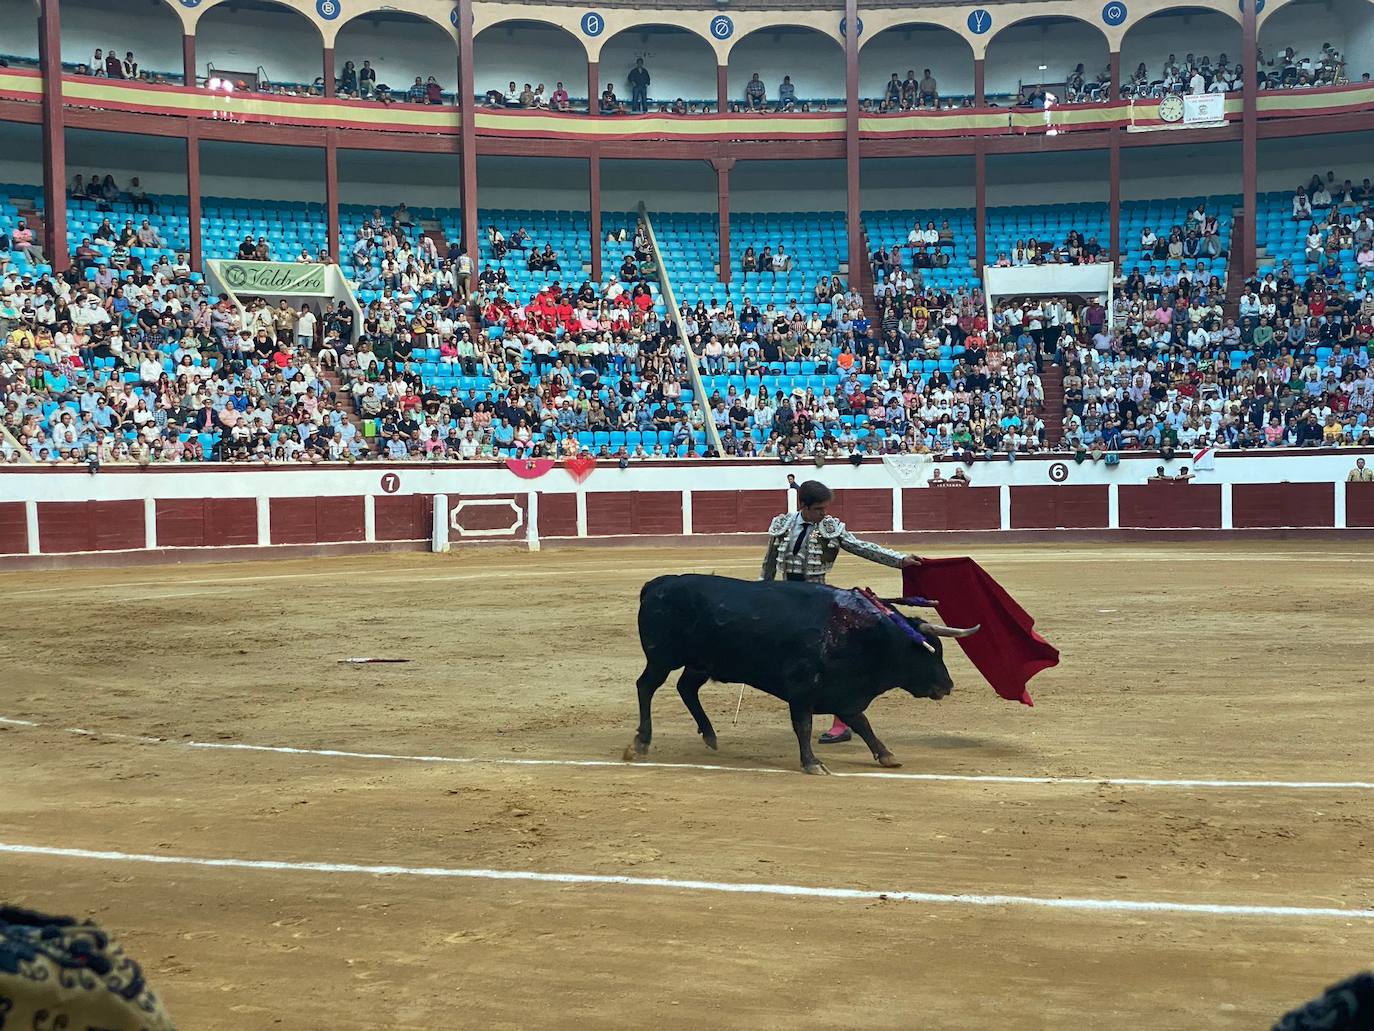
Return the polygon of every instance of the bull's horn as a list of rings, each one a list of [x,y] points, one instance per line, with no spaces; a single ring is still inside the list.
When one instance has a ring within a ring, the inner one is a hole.
[[[981,625],[977,625],[967,628],[954,628],[922,621],[919,626],[922,631],[938,637],[961,638],[967,637],[977,632]]]

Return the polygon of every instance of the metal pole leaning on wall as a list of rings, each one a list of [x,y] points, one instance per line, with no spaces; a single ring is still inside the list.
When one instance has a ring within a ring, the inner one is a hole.
[[[687,364],[694,393],[694,403],[702,413],[704,429],[711,449],[718,455],[723,454],[720,436],[712,418],[698,364],[698,360],[685,331],[672,287],[645,204],[641,201],[638,205],[638,215],[645,225],[652,253],[658,272],[663,295],[672,320],[685,351]]]
[[[0,423],[0,440],[2,440],[19,455],[20,464],[36,464],[37,460],[28,449],[21,446],[19,442],[4,425]]]

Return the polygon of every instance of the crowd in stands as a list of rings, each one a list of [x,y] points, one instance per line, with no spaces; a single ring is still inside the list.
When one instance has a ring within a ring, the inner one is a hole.
[[[1157,97],[1169,93],[1186,93],[1191,94],[1222,93],[1241,89],[1243,85],[1244,69],[1240,63],[1232,62],[1225,53],[1220,53],[1214,63],[1209,55],[1196,56],[1189,51],[1180,62],[1175,54],[1169,54],[1157,76],[1151,74],[1145,62],[1141,62],[1129,76],[1123,78],[1121,93],[1123,98]]]
[[[0,390],[5,426],[21,447],[40,461],[313,461],[377,457],[430,459],[573,454],[595,448],[604,456],[640,457],[703,454],[700,414],[684,407],[685,352],[672,322],[655,310],[654,295],[633,250],[619,268],[635,278],[573,288],[551,278],[532,296],[515,296],[503,265],[490,262],[473,281],[471,260],[459,246],[440,256],[430,236],[418,235],[403,205],[386,221],[378,213],[359,229],[350,260],[366,304],[360,320],[345,302],[333,308],[249,300],[244,313],[211,294],[188,270],[164,265],[146,271],[135,257],[123,277],[102,262],[91,279],[77,263],[65,274],[0,271]],[[242,248],[260,258],[265,241],[248,238]]]
[[[96,48],[90,61],[76,66],[76,73],[116,80],[125,80],[156,84],[169,84],[174,80],[166,75],[141,67],[133,51],[126,51],[121,58],[116,48],[111,47],[107,50],[103,48]],[[180,81],[179,74],[175,81]]]
[[[866,454],[903,453],[959,454],[967,458],[1038,450],[1044,446],[1043,393],[1032,359],[1007,352],[1000,334],[988,328],[981,293],[897,287],[881,293],[881,310],[870,318],[859,295],[834,278],[818,283],[812,306],[758,307],[746,299],[744,307],[698,305],[683,312],[686,331],[702,354],[710,407],[726,455],[796,458],[807,457],[852,458]]]
[[[1256,66],[1259,70],[1261,89],[1283,89],[1316,87],[1338,85],[1348,81],[1345,59],[1328,41],[1316,55],[1298,55],[1290,45],[1268,59],[1261,50],[1257,50]],[[1362,77],[1368,82],[1369,76],[1366,72]]]
[[[895,70],[884,88],[884,93],[879,104],[879,110],[883,112],[904,111],[926,108],[938,108],[940,99],[938,84],[930,69],[926,67],[918,80],[914,69],[908,69],[905,78],[901,78]]]
[[[399,101],[413,104],[430,105],[442,105],[450,101],[435,76],[416,76],[413,83],[404,89],[378,82],[376,72],[369,59],[364,59],[360,68],[351,60],[347,60],[336,79],[334,92],[338,98],[368,100],[386,103]]]
[[[1119,92],[1123,98],[1158,97],[1168,93],[1221,93],[1242,89],[1246,67],[1220,52],[1216,59],[1187,52],[1181,60],[1171,52],[1154,74],[1144,61],[1123,77]],[[1349,81],[1344,56],[1328,41],[1314,54],[1299,54],[1290,45],[1269,56],[1258,47],[1253,67],[1260,89],[1290,89],[1338,85]],[[347,59],[335,80],[335,96],[348,99],[440,105],[456,102],[435,76],[418,76],[407,86],[379,83],[371,60],[364,59],[360,66]],[[658,113],[683,115],[714,112],[714,100],[650,98],[652,76],[643,59],[638,57],[625,79],[629,97],[623,101],[609,81],[593,106],[602,115]],[[928,67],[918,77],[912,68],[903,76],[893,70],[880,96],[861,99],[860,106],[866,114],[973,106],[972,96],[943,99],[935,76]],[[1081,61],[1056,84],[1023,84],[1013,103],[1040,109],[1056,103],[1086,103],[1109,99],[1110,68],[1087,69]],[[772,91],[757,72],[751,75],[740,98],[728,105],[732,112],[747,113],[827,111],[838,103],[832,99],[800,97],[789,74]],[[481,99],[490,107],[571,111],[573,103],[562,81],[551,90],[543,83],[509,81],[506,90],[490,89]],[[89,63],[79,66],[80,73],[113,79],[166,82],[164,76],[141,69],[133,51],[96,48]],[[321,77],[310,83],[275,83],[262,76],[250,86],[258,92],[294,96],[323,96],[325,83]],[[251,88],[247,81],[233,83],[240,90]],[[1371,81],[1366,71],[1360,81]]]
[[[1369,345],[1374,336],[1374,214],[1369,211],[1370,185],[1338,184],[1331,172],[1294,192],[1293,219],[1307,224],[1305,274],[1298,274],[1291,259],[1244,284],[1235,316],[1226,315],[1222,283],[1182,272],[1151,277],[1135,271],[1119,283],[1108,329],[1099,304],[1090,305],[1097,328],[1091,333],[1057,343],[1055,356],[1065,362],[1065,437],[1074,447],[1110,451],[1133,447],[1160,449],[1166,453],[1204,447],[1290,447],[1371,444],[1374,380],[1369,371]]]
[[[529,457],[590,453],[606,458],[710,455],[709,418],[727,455],[801,458],[930,452],[967,457],[1026,453],[1049,446],[1042,372],[1050,362],[1064,369],[1063,438],[1080,451],[1369,444],[1374,381],[1367,367],[1374,322],[1374,185],[1325,174],[1293,191],[1290,217],[1304,249],[1245,284],[1233,313],[1226,308],[1226,285],[1206,261],[1225,254],[1218,218],[1198,203],[1179,225],[1150,227],[1128,241],[1112,301],[1058,297],[1001,299],[990,314],[979,290],[930,280],[956,244],[948,220],[914,223],[906,241],[873,252],[875,310],[834,274],[797,300],[754,304],[749,283],[792,272],[783,245],[748,247],[740,264],[744,301],[685,297],[675,318],[659,306],[647,229],[610,230],[603,284],[561,267],[559,250],[516,222],[488,225],[479,257],[421,231],[405,204],[361,221],[344,262],[362,306],[249,302],[243,313],[211,292],[182,256],[169,258],[153,205],[133,179],[126,190],[99,173],[72,181],[71,193],[89,202],[122,205],[144,195],[150,217],[107,217],[75,251],[73,268],[59,277],[41,268],[44,255],[22,219],[0,237],[0,393],[4,425],[18,445],[40,461],[289,461]],[[998,263],[1096,261],[1101,247],[1073,230],[1061,246],[1028,241]],[[245,259],[271,259],[268,240],[246,235],[238,250]],[[692,355],[700,369],[705,404],[694,403]]]

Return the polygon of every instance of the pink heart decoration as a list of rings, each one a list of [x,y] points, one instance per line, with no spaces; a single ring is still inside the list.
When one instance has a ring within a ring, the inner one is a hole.
[[[588,456],[579,456],[567,459],[564,463],[566,469],[576,482],[581,483],[590,475],[597,465],[596,459]]]

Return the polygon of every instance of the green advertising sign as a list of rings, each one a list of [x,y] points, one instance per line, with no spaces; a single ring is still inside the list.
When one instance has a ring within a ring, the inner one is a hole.
[[[228,287],[236,292],[282,295],[324,295],[330,293],[326,288],[326,266],[315,264],[296,264],[277,262],[235,261],[222,261],[219,266],[220,277]]]

